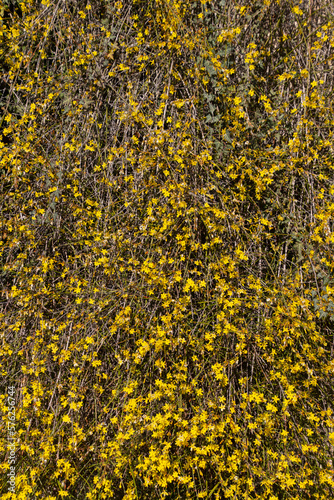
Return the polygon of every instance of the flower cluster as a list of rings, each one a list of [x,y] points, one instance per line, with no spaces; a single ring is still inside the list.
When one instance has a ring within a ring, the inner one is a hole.
[[[319,7],[283,0],[239,2],[213,0],[93,1],[23,0],[19,2],[0,2],[0,55],[4,72],[1,85],[0,152],[1,231],[0,372],[5,386],[16,386],[15,413],[16,448],[15,493],[2,489],[2,499],[57,498],[100,499],[202,498],[251,500],[306,499],[326,500],[333,497],[334,409],[333,405],[334,235],[332,64],[334,41],[331,1],[324,0]],[[1,471],[9,475],[6,435],[0,437]],[[0,409],[8,429],[8,400],[2,393]]]

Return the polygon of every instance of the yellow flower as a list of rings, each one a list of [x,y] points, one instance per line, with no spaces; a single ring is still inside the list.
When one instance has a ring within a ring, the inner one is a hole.
[[[61,497],[65,497],[69,495],[69,493],[67,491],[63,490],[59,490],[58,492]]]
[[[329,435],[329,440],[334,447],[334,432],[331,432]]]

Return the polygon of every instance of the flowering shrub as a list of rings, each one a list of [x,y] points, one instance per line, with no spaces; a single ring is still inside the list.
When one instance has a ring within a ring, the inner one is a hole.
[[[334,427],[333,404],[334,237],[333,130],[334,119],[332,106],[334,27],[330,1],[251,0],[238,2],[213,0],[85,1],[24,0],[8,2],[0,0],[1,78],[0,164],[1,238],[0,367],[3,385],[17,387],[16,425],[18,441],[15,493],[3,482],[1,499],[179,499],[192,498],[280,500],[287,499],[330,499],[334,493],[333,464]],[[0,442],[3,478],[9,471],[7,440],[8,406],[5,391],[0,396],[4,427]]]

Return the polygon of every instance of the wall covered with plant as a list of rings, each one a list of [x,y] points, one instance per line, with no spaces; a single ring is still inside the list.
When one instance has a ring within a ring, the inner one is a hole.
[[[333,83],[334,14],[332,0],[129,0],[122,2],[103,0],[0,0],[0,179],[0,333],[1,411],[3,422],[1,440],[1,499],[143,499],[327,500],[334,497],[334,407],[334,230]],[[8,490],[9,446],[8,387],[15,387],[15,491]]]

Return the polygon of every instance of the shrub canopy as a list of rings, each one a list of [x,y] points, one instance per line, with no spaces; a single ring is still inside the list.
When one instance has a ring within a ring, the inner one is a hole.
[[[333,73],[334,21],[331,0],[192,0],[65,1],[1,0],[0,167],[1,240],[0,367],[3,383],[0,406],[5,424],[0,443],[4,478],[9,472],[9,436],[16,436],[14,491],[4,482],[0,498],[35,499],[196,499],[327,500],[334,497],[333,462],[334,428],[333,405],[334,370],[333,349],[334,292]],[[10,417],[9,388],[14,386],[15,418]]]

